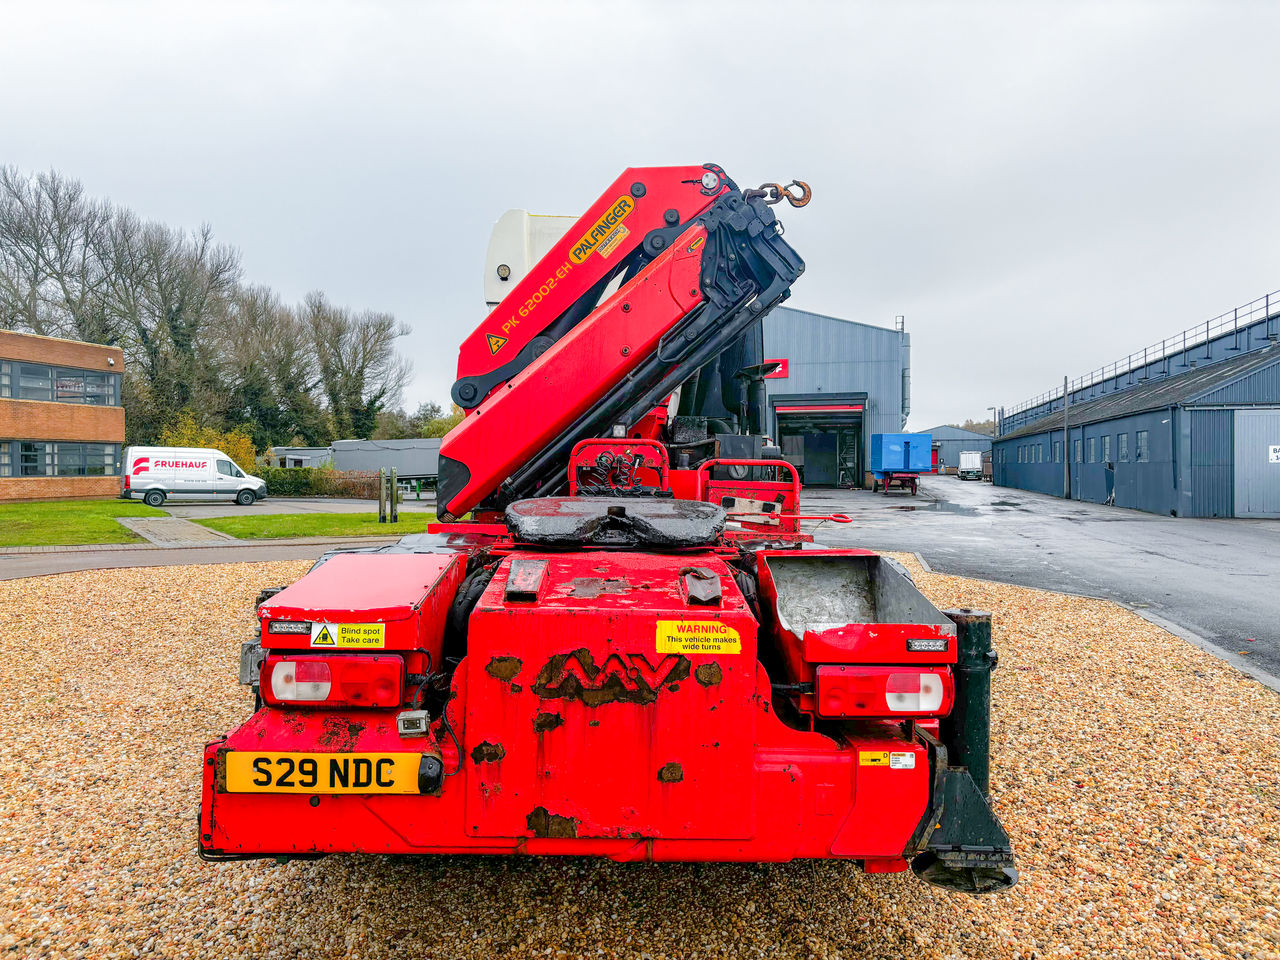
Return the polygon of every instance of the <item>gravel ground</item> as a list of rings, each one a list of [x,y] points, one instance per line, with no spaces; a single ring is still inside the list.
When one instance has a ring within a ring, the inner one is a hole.
[[[201,744],[246,717],[246,698],[233,680],[239,640],[250,628],[252,598],[260,587],[289,581],[306,570],[304,562],[98,571],[0,583],[0,950],[3,956],[554,957],[1056,957],[1280,957],[1280,698],[1211,657],[1113,604],[918,572],[918,582],[939,606],[980,606],[993,611],[1002,666],[996,675],[994,801],[1014,841],[1024,881],[1008,894],[979,900],[932,890],[910,876],[865,877],[853,865],[818,861],[781,865],[618,865],[593,860],[342,857],[307,863],[202,864],[193,853]]]

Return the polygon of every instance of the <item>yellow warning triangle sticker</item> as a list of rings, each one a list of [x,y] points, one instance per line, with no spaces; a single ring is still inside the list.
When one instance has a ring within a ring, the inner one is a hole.
[[[329,630],[327,624],[312,642],[312,646],[334,646],[336,645],[333,637]]]
[[[508,338],[492,334],[486,334],[491,354],[495,354],[500,349],[508,342]]]

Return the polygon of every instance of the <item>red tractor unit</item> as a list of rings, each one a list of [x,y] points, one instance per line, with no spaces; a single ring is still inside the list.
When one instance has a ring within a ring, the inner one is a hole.
[[[930,883],[975,894],[1005,888],[1017,880],[1008,838],[987,804],[990,619],[977,611],[938,611],[899,565],[868,550],[819,548],[802,524],[799,479],[766,433],[760,322],[804,271],[772,210],[781,199],[802,207],[811,195],[803,183],[739,190],[718,165],[627,169],[462,345],[454,401],[468,413],[441,446],[437,525],[394,546],[328,554],[301,580],[259,599],[260,633],[242,648],[241,681],[253,688],[256,710],[245,724],[206,746],[198,847],[207,859],[314,856],[337,853],[594,855],[620,860],[786,861],[795,858],[851,858],[873,873],[914,870]]]

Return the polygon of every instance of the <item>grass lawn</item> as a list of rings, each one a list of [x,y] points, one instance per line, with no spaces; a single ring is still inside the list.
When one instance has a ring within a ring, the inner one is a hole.
[[[376,508],[368,513],[339,513],[275,514],[205,519],[193,521],[204,526],[240,539],[303,537],[377,536],[397,537],[413,533],[425,533],[427,524],[436,520],[434,513],[401,513],[398,524],[378,524]]]
[[[139,502],[119,500],[66,500],[0,504],[0,546],[27,546],[105,544],[138,542],[143,540],[115,521],[116,517],[160,517],[168,515],[163,511],[151,508]]]

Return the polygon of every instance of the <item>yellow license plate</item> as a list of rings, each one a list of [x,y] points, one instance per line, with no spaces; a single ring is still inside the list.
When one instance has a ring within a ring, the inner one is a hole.
[[[418,772],[422,756],[415,753],[368,754],[298,753],[265,753],[228,751],[225,755],[225,780],[227,793],[388,794],[418,794]]]

